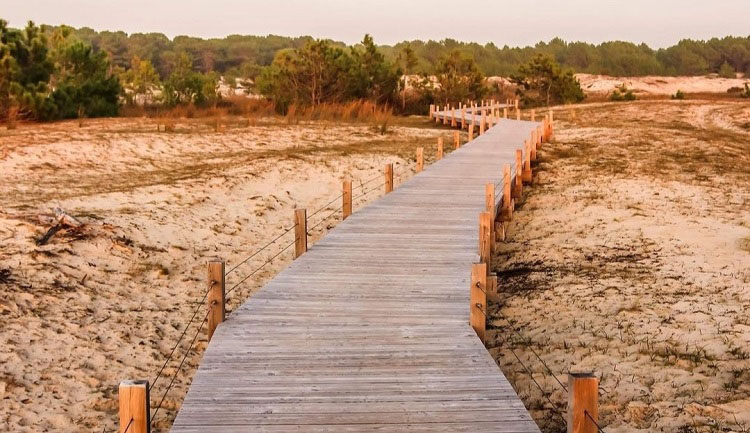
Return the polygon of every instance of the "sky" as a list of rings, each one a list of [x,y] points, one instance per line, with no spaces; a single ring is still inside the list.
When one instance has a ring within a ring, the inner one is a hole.
[[[298,36],[307,35],[352,43],[360,41],[365,33],[370,33],[378,44],[393,44],[403,40],[426,39],[441,40],[446,38],[483,43],[493,42],[497,45],[524,46],[558,37],[570,41],[600,42],[610,40],[624,40],[639,43],[644,42],[655,48],[670,46],[684,38],[705,39],[730,35],[747,37],[750,33],[750,0],[496,0],[369,0],[36,0],[0,0],[0,17],[8,21],[12,27],[22,27],[29,19],[41,24],[64,24],[101,30],[121,30],[127,32],[159,32],[171,37],[185,35],[208,38],[237,34]]]

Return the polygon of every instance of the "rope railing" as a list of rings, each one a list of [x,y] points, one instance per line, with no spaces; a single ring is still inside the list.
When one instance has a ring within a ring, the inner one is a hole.
[[[167,388],[164,392],[157,406],[151,419],[152,426],[156,420],[158,414],[167,395],[172,388],[176,379],[176,378],[181,371],[184,364],[194,345],[196,340],[208,318],[210,310],[208,310],[203,320],[197,329],[177,369],[173,375]]]

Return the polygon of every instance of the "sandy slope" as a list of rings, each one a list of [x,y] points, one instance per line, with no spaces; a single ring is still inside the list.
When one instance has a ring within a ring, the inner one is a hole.
[[[657,95],[674,95],[678,91],[685,93],[711,93],[726,94],[731,87],[742,88],[746,83],[750,83],[750,78],[722,78],[714,76],[685,76],[675,77],[655,76],[633,77],[614,77],[601,75],[581,74],[575,74],[584,92],[588,94],[608,94],[624,84],[627,88],[633,90],[636,94]]]
[[[750,189],[750,104],[685,101],[618,104],[592,104],[559,110],[557,141],[542,148],[539,174],[511,225],[509,242],[502,244],[494,266],[500,277],[501,302],[491,307],[494,326],[498,329],[491,351],[545,432],[564,431],[564,425],[512,352],[527,365],[556,408],[564,413],[567,396],[535,355],[533,349],[565,385],[567,371],[594,370],[601,378],[601,419],[606,432],[693,432],[748,431],[750,427]]]
[[[71,122],[43,125],[24,125],[16,131],[0,131],[0,294],[0,431],[29,432],[67,432],[114,431],[118,381],[130,378],[154,379],[205,291],[205,262],[214,256],[227,260],[227,270],[290,225],[294,207],[321,208],[340,192],[343,177],[355,179],[354,196],[361,194],[360,181],[378,177],[364,188],[375,190],[355,202],[355,207],[379,194],[383,164],[394,161],[397,175],[410,176],[416,146],[429,146],[425,155],[433,156],[436,137],[443,133],[448,143],[450,131],[425,128],[425,122],[404,120],[383,137],[366,124],[303,123],[295,126],[268,118],[250,129],[234,124],[224,133],[214,133],[210,125],[195,121],[179,123],[175,133],[157,133],[150,120],[90,120],[82,130]],[[205,345],[205,332],[201,332],[157,418],[155,431],[166,431],[182,398]],[[50,226],[39,221],[39,215],[49,212],[58,205],[85,223],[83,230],[59,232],[47,246],[36,246],[34,242]],[[292,258],[289,250],[229,295],[229,309],[233,308]],[[203,308],[153,390],[154,403],[162,396],[203,316]],[[289,234],[228,276],[229,288],[293,240]],[[314,240],[336,221],[338,213],[310,232]],[[311,226],[340,206],[339,200],[311,219]]]

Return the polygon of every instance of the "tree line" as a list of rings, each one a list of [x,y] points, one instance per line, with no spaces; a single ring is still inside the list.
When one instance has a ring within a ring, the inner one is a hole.
[[[380,46],[367,34],[360,43],[350,46],[335,41],[273,36],[231,36],[221,39],[204,39],[181,36],[171,40],[161,34],[131,34],[30,24],[23,29],[13,29],[0,19],[0,119],[16,118],[42,120],[116,115],[121,104],[169,107],[181,104],[212,106],[228,103],[219,88],[222,82],[233,90],[253,91],[271,99],[279,112],[284,113],[292,106],[311,106],[355,100],[368,100],[376,104],[386,104],[403,113],[420,112],[429,104],[473,100],[489,97],[499,97],[509,91],[503,82],[485,80],[488,75],[501,75],[509,78],[525,104],[529,106],[582,101],[584,96],[572,71],[631,75],[717,72],[727,76],[750,68],[750,38],[723,38],[703,42],[685,41],[664,50],[652,50],[646,46],[620,42],[610,42],[597,45],[565,42],[559,39],[525,48],[512,48],[453,41],[403,42],[394,46]]]
[[[434,74],[439,60],[454,51],[459,51],[463,56],[475,58],[480,71],[487,76],[508,76],[540,53],[547,54],[563,67],[586,73],[626,76],[661,75],[700,75],[730,71],[750,74],[750,36],[717,38],[704,41],[684,40],[669,48],[653,49],[645,44],[617,41],[594,44],[582,42],[567,42],[558,38],[526,47],[499,47],[492,43],[485,45],[448,39],[440,41],[405,41],[392,46],[377,46],[387,60],[394,62],[406,46],[413,50],[416,61],[412,72],[418,74]],[[203,73],[215,71],[223,75],[253,77],[260,73],[261,67],[270,65],[278,51],[284,49],[298,49],[314,39],[310,37],[257,36],[233,35],[218,39],[209,39],[181,36],[170,39],[161,33],[135,34],[106,31],[98,32],[88,28],[70,29],[75,37],[107,53],[114,67],[127,68],[134,57],[150,61],[162,78],[168,76],[181,53],[188,53],[193,58],[196,70]],[[345,43],[329,41],[334,47],[345,48]]]

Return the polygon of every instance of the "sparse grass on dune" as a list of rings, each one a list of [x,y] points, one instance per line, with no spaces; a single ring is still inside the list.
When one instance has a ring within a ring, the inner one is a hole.
[[[564,412],[567,397],[530,349],[534,349],[562,381],[568,371],[594,370],[601,379],[600,407],[601,423],[606,431],[618,433],[652,431],[701,433],[750,430],[750,356],[745,348],[750,344],[750,324],[744,312],[750,310],[750,240],[750,135],[740,127],[747,115],[747,104],[719,101],[641,101],[625,104],[590,104],[556,109],[557,139],[541,149],[537,182],[529,189],[511,225],[508,242],[501,245],[494,266],[500,277],[501,301],[491,307],[492,324],[498,334],[490,349],[545,433],[564,431],[564,426],[554,409]],[[553,402],[553,408],[511,352],[513,348]]]

